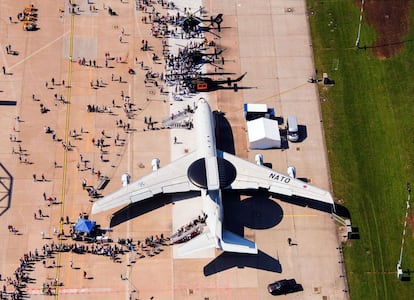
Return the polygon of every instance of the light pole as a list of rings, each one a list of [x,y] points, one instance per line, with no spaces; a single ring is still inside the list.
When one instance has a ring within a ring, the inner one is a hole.
[[[358,31],[356,40],[355,45],[358,49],[359,46],[361,30],[363,16],[364,0],[361,0],[361,5],[359,21]]]
[[[406,229],[407,224],[408,212],[410,207],[411,189],[410,184],[411,183],[407,182],[407,189],[408,195],[406,205],[406,211],[403,229],[403,232],[401,245],[400,254],[399,260],[397,264],[397,278],[400,280],[402,280],[403,276],[402,265],[402,261],[404,246],[405,241]]]

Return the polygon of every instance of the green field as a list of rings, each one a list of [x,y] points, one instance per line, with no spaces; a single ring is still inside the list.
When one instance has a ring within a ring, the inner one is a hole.
[[[338,0],[307,0],[308,9],[314,12],[310,19],[316,67],[320,78],[324,71],[336,82],[335,86],[327,88],[320,85],[320,94],[333,188],[334,198],[343,200],[343,204],[350,212],[353,225],[359,229],[360,239],[355,239],[344,245],[344,255],[351,299],[414,299],[414,275],[405,274],[407,281],[398,281],[396,274],[396,265],[399,259],[407,195],[406,185],[409,181],[414,188],[413,164],[414,150],[414,5],[411,4],[410,31],[404,39],[404,48],[398,56],[385,60],[376,59],[369,48],[375,39],[375,31],[367,24],[363,23],[360,46],[367,45],[367,49],[356,49],[355,44],[359,19],[359,9],[356,5],[356,1]],[[408,230],[402,264],[403,270],[414,270],[414,245],[412,231]]]

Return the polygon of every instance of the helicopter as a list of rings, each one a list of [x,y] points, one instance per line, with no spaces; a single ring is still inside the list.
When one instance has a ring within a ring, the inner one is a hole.
[[[215,47],[215,52],[213,53],[204,53],[198,50],[192,51],[191,51],[185,56],[188,58],[192,61],[193,64],[199,64],[208,63],[212,64],[213,57],[217,59],[220,54],[225,50],[222,49],[218,51]]]
[[[210,64],[220,69],[222,69],[222,67],[216,65],[215,63],[215,59],[218,59],[220,55],[224,52],[224,49],[217,50],[217,48],[215,48],[213,53],[205,53],[199,50],[190,50],[182,53],[178,55],[178,58],[186,63],[192,65],[190,66],[196,67],[199,65],[206,64]]]
[[[203,73],[200,72],[200,70],[197,70],[193,69],[195,70],[191,70],[184,72],[186,73],[168,73],[168,71],[165,75],[166,80],[172,83],[180,83],[180,84],[184,83],[184,85],[188,86],[188,83],[192,80],[207,77],[205,76],[216,75],[233,75],[236,73],[224,72]]]
[[[192,14],[182,17],[180,24],[184,32],[188,33],[194,31],[200,30],[201,31],[209,31],[215,25],[213,24],[217,24],[217,29],[220,33],[221,29],[221,24],[223,21],[223,14],[221,13],[215,17],[211,16],[210,19],[203,19]],[[208,22],[211,24],[208,26],[204,26],[201,24]]]
[[[207,92],[214,91],[220,89],[226,89],[226,87],[221,86],[226,83],[229,89],[233,83],[233,89],[236,93],[238,91],[238,87],[237,82],[241,81],[247,73],[247,72],[235,79],[231,79],[229,76],[226,80],[213,80],[213,78],[200,76],[195,78],[189,77],[184,79],[184,86],[187,86],[191,92]]]

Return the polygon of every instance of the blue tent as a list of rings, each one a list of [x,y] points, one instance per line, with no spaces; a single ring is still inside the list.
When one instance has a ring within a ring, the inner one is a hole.
[[[79,218],[77,223],[75,226],[75,231],[90,233],[94,228],[97,222],[86,219],[80,218]]]

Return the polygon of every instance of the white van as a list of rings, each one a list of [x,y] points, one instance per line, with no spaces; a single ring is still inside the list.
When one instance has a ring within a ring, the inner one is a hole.
[[[289,116],[287,119],[287,137],[289,141],[293,142],[297,142],[299,139],[298,125],[296,116]]]

